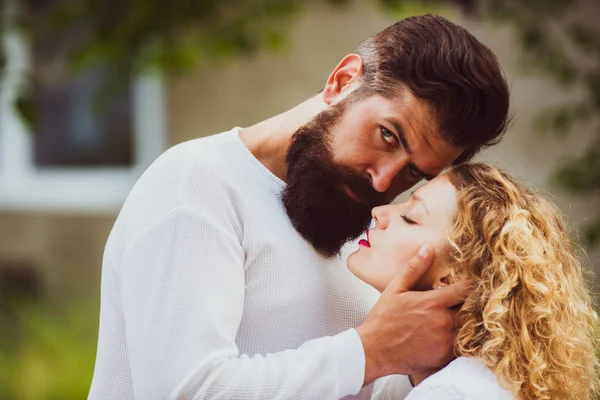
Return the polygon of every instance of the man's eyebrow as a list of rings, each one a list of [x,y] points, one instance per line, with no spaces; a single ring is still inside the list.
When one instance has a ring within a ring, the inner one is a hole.
[[[410,148],[406,139],[404,131],[400,123],[394,118],[384,118],[384,120],[393,126],[403,147],[409,155],[413,155],[412,149]],[[413,170],[414,170],[419,174],[426,180],[428,181],[432,180],[435,176],[427,173],[423,171],[417,166],[412,162],[409,163],[409,164]]]

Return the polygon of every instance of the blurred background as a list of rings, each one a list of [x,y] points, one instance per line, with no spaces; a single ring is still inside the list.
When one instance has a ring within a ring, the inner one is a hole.
[[[555,198],[571,226],[585,266],[591,272],[600,267],[600,0],[465,0],[427,1],[391,0],[168,0],[1,0],[0,105],[0,399],[86,399],[93,371],[98,326],[100,275],[104,244],[125,197],[143,170],[162,152],[176,143],[254,123],[290,108],[319,91],[337,62],[365,39],[399,19],[428,12],[438,13],[465,27],[498,54],[511,88],[514,125],[501,143],[478,157],[504,168]],[[590,285],[599,290],[600,279],[590,274]]]

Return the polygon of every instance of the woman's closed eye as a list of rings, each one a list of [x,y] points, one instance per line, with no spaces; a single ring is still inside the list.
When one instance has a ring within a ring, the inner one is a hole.
[[[408,217],[404,214],[400,214],[401,218],[407,223],[411,225],[416,224],[416,222]]]

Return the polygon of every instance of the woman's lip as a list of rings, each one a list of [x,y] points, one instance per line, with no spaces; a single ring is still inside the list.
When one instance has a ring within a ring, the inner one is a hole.
[[[372,246],[370,246],[369,233],[370,229],[367,229],[366,234],[367,239],[362,239],[358,242],[359,246],[361,246],[369,248]]]

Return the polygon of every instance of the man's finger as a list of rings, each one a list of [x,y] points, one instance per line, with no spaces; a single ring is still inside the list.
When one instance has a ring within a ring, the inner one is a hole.
[[[448,308],[460,305],[464,302],[468,292],[469,284],[467,281],[460,281],[444,287],[439,289],[435,289],[431,291],[431,295],[435,296],[439,304]]]
[[[466,321],[465,320],[466,315],[464,314],[460,314],[460,307],[457,306],[451,309],[450,309],[453,315],[454,324],[453,326],[455,333],[464,325]]]
[[[427,245],[422,246],[417,254],[411,258],[407,265],[402,271],[386,288],[384,292],[400,293],[410,291],[423,275],[430,265],[432,260],[432,249]]]

